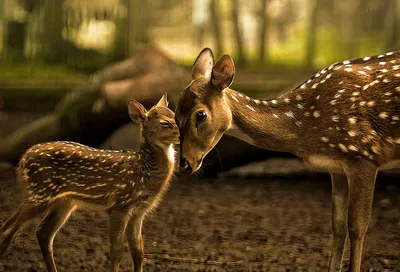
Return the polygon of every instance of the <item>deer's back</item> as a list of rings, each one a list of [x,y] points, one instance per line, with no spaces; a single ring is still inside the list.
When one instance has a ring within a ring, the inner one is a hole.
[[[322,70],[288,94],[281,96],[286,101],[288,109],[295,109],[294,116],[299,119],[303,129],[301,137],[304,142],[304,146],[311,150],[315,148],[315,153],[329,153],[331,157],[343,158],[344,152],[348,158],[365,158],[373,161],[377,164],[381,165],[393,160],[399,159],[400,151],[400,53],[395,52],[382,55],[352,60],[334,64]],[[294,106],[288,106],[293,102]]]

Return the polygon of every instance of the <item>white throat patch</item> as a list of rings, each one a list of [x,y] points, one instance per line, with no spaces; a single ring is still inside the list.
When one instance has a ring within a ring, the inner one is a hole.
[[[175,150],[173,144],[170,144],[168,150],[168,160],[173,164],[175,161]]]

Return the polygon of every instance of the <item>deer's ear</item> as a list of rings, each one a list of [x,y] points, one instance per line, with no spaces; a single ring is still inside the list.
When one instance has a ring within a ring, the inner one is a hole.
[[[233,82],[235,72],[235,68],[234,63],[232,59],[229,55],[223,55],[216,63],[213,68],[212,70],[211,81],[213,85],[217,87],[221,90],[223,90],[231,85]]]
[[[196,59],[193,65],[192,70],[192,75],[191,73],[192,80],[202,77],[210,79],[209,78],[211,77],[212,69],[212,68],[214,64],[214,57],[212,51],[208,48],[204,48],[200,53]]]
[[[156,105],[156,107],[168,107],[169,101],[168,103],[167,97],[167,93],[164,92],[162,97]]]
[[[129,115],[132,120],[137,123],[144,123],[147,119],[148,116],[147,111],[143,105],[137,101],[135,100],[129,100],[128,103],[128,109]]]

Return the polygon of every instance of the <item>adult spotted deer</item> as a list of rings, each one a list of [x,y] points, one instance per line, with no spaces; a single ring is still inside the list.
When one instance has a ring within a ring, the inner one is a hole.
[[[133,121],[141,124],[142,128],[141,134],[142,140],[139,152],[127,152],[95,149],[72,142],[50,142],[33,146],[24,154],[18,166],[17,173],[22,193],[22,201],[17,211],[3,225],[0,230],[0,257],[4,254],[14,235],[23,224],[36,217],[46,214],[37,232],[37,236],[47,269],[52,272],[57,271],[53,256],[53,240],[56,234],[69,217],[72,211],[82,204],[90,204],[106,211],[109,215],[110,227],[110,246],[112,271],[119,271],[119,266],[124,250],[124,237],[126,233],[134,265],[134,272],[142,271],[143,249],[142,230],[142,221],[146,213],[157,205],[167,188],[174,171],[174,144],[179,144],[179,131],[174,119],[174,113],[167,108],[167,98],[165,93],[158,104],[148,111],[138,102],[132,99],[128,103],[129,115]]]
[[[370,219],[375,180],[378,169],[385,167],[400,167],[400,53],[390,53],[336,63],[322,70],[290,92],[271,100],[256,100],[229,88],[233,81],[235,71],[234,64],[229,55],[224,55],[214,64],[212,51],[206,48],[199,54],[192,68],[191,82],[181,94],[176,110],[176,120],[180,129],[181,143],[180,168],[191,174],[200,168],[204,157],[217,143],[225,132],[257,146],[266,149],[294,153],[314,169],[330,172],[332,179],[332,214],[333,244],[329,267],[329,271],[340,271],[345,242],[348,232],[351,244],[350,271],[360,271],[363,243]]]

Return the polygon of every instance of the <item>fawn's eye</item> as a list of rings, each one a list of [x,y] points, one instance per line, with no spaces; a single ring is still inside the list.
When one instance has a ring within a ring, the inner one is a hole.
[[[205,111],[200,111],[196,113],[196,123],[198,124],[204,121],[207,117],[207,115]]]
[[[166,121],[161,121],[160,123],[162,127],[167,128],[172,128],[173,126],[174,125],[170,122],[165,120]]]

